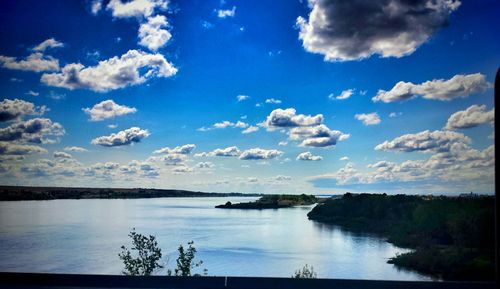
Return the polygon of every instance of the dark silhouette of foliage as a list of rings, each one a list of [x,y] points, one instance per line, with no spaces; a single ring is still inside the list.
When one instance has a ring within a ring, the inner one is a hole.
[[[192,271],[193,269],[202,265],[203,261],[194,262],[196,252],[197,252],[196,248],[192,245],[195,243],[192,241],[190,241],[186,250],[181,244],[178,248],[179,255],[176,261],[177,267],[172,274],[171,269],[167,270],[167,275],[182,276],[199,276],[199,274],[192,275]],[[207,269],[204,269],[204,275],[207,275]]]
[[[309,267],[307,263],[302,269],[299,269],[295,271],[294,275],[292,275],[292,278],[297,278],[312,279],[317,278],[317,275],[315,271],[314,270],[313,266]]]
[[[126,275],[133,275],[131,276],[142,275],[147,276],[152,274],[156,270],[164,267],[158,262],[162,256],[161,250],[158,246],[155,236],[150,235],[147,237],[141,234],[135,232],[135,227],[128,235],[132,240],[132,252],[125,246],[121,246],[122,252],[118,254],[120,259],[122,260],[125,266],[125,269],[122,273]]]
[[[341,198],[330,199],[323,203],[316,206],[308,215],[309,219],[339,225],[350,230],[376,233],[388,238],[388,241],[398,246],[413,248],[413,252],[399,255],[391,259],[390,263],[449,280],[494,280],[494,196],[458,197],[444,197],[399,195],[389,196],[385,194],[352,194],[348,193]]]

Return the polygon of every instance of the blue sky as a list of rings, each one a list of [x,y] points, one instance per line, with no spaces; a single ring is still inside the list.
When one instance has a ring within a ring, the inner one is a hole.
[[[309,193],[335,193],[348,191],[402,193],[429,193],[494,192],[494,110],[493,81],[500,58],[500,45],[497,16],[500,8],[496,1],[390,1],[169,1],[161,0],[97,1],[6,1],[0,13],[0,83],[2,100],[0,108],[0,182],[4,185],[50,185],[60,186],[176,188],[220,192]]]

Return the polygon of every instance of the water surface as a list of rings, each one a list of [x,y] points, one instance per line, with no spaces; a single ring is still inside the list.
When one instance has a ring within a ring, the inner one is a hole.
[[[226,276],[262,276],[287,277],[306,263],[313,266],[319,277],[328,278],[409,280],[425,280],[429,278],[410,271],[401,270],[385,262],[391,257],[406,250],[394,246],[375,236],[349,233],[334,226],[324,225],[308,220],[306,215],[313,206],[272,210],[238,210],[214,209],[215,205],[229,201],[233,202],[254,200],[256,198],[156,198],[158,199],[69,200],[0,202],[0,271],[19,272],[37,272],[119,274],[123,267],[118,257],[121,245],[131,245],[127,234],[134,226],[139,233],[156,235],[165,257],[163,261],[168,268],[174,268],[178,245],[193,240],[198,251],[197,258],[203,260],[209,275]]]

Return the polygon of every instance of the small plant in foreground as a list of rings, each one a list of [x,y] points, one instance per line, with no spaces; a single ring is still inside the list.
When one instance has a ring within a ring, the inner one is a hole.
[[[149,276],[155,271],[164,267],[159,263],[158,263],[162,256],[161,250],[158,246],[155,236],[150,235],[147,237],[136,232],[134,227],[128,236],[132,239],[132,252],[125,246],[121,246],[122,252],[118,254],[120,259],[124,262],[125,268],[122,273],[126,275],[136,276],[138,275]]]
[[[167,270],[167,275],[172,276],[170,275],[179,276],[199,276],[199,274],[192,275],[192,271],[193,269],[202,265],[203,261],[194,262],[195,255],[197,251],[193,244],[195,243],[191,240],[188,244],[187,250],[181,244],[178,248],[179,255],[176,261],[177,263],[177,267],[172,273],[171,269]],[[207,275],[207,269],[203,269],[204,275]]]
[[[310,267],[306,264],[303,268],[295,271],[294,275],[292,275],[292,278],[301,278],[312,279],[317,278],[317,275],[315,271],[314,270],[313,266]]]

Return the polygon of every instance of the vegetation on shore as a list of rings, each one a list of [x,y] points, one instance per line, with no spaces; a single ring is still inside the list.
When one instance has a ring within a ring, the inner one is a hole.
[[[160,262],[162,257],[161,248],[159,247],[155,236],[151,235],[147,237],[141,234],[136,232],[134,227],[128,236],[132,239],[132,246],[130,250],[125,246],[121,246],[122,252],[117,254],[124,264],[125,269],[121,272],[125,275],[134,276],[148,276],[165,267]],[[179,253],[174,270],[167,269],[167,276],[202,276],[197,273],[193,273],[193,269],[199,267],[204,263],[201,260],[197,262],[194,261],[197,250],[194,246],[194,241],[189,241],[186,250],[181,244],[178,248]],[[203,268],[203,274],[207,275],[208,270]]]
[[[260,194],[226,193],[211,193],[182,190],[162,189],[125,188],[82,188],[60,187],[33,187],[11,186],[0,186],[0,201],[40,200],[69,199],[126,199],[149,198],[180,197],[209,197],[260,196]]]
[[[341,198],[328,200],[316,206],[308,215],[309,219],[337,225],[349,230],[375,233],[385,237],[395,245],[414,249],[412,252],[398,255],[388,261],[395,265],[447,280],[494,280],[494,196],[460,197],[427,197],[404,195],[389,196],[385,194],[362,194],[356,195],[348,193]]]
[[[292,206],[310,205],[314,204],[318,202],[318,200],[315,196],[302,194],[303,195],[264,195],[259,199],[253,202],[246,202],[234,204],[228,202],[225,204],[216,206],[216,208],[233,209],[272,209],[294,207]]]

